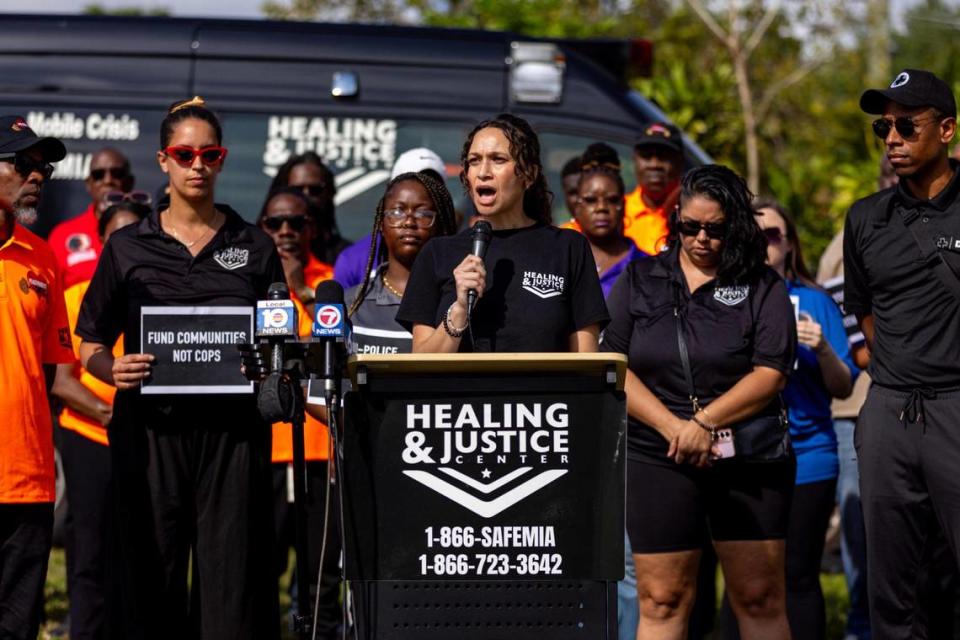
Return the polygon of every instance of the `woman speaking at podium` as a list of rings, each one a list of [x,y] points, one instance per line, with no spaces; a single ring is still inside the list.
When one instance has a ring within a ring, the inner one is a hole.
[[[227,206],[214,202],[214,187],[226,156],[220,123],[200,98],[174,104],[161,124],[158,162],[170,183],[170,206],[112,234],[83,301],[76,331],[82,339],[80,353],[83,366],[94,376],[117,387],[112,421],[108,429],[113,468],[119,548],[122,567],[122,626],[111,636],[138,639],[194,637],[196,628],[204,640],[268,640],[279,635],[277,584],[273,572],[272,483],[270,463],[270,427],[259,418],[254,395],[142,395],[139,388],[157,362],[140,344],[141,306],[252,306],[265,297],[271,282],[284,282],[284,273],[272,239]],[[193,557],[192,587],[198,592],[199,611],[187,612],[188,558]],[[110,348],[123,333],[125,354],[115,359]]]
[[[478,124],[467,137],[461,155],[461,180],[478,213],[477,220],[487,221],[493,229],[485,259],[472,254],[471,229],[450,237],[439,237],[426,244],[415,263],[396,320],[412,328],[414,353],[491,352],[596,352],[599,332],[609,319],[590,246],[579,232],[552,227],[550,195],[541,163],[539,139],[526,121],[508,113]],[[470,291],[476,292],[476,304],[471,315],[467,310]]]

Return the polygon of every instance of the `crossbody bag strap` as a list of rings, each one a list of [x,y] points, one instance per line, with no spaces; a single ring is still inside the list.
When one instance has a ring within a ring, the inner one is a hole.
[[[688,349],[684,336],[683,323],[683,313],[680,308],[678,298],[675,302],[674,312],[677,332],[678,348],[689,397],[695,413],[699,411],[700,407],[694,384]]]
[[[913,211],[908,211],[901,207],[897,208],[905,226],[910,232],[920,251],[922,260],[926,263],[931,265],[933,271],[954,297],[960,300],[960,278],[947,263],[941,255],[936,243],[932,238],[922,237],[913,223],[919,216]]]

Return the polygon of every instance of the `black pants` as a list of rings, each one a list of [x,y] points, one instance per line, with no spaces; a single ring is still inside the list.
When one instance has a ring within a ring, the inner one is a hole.
[[[110,430],[117,521],[123,570],[123,628],[113,635],[128,640],[201,637],[205,640],[268,640],[279,636],[279,615],[273,557],[269,426],[257,420],[256,411],[247,401],[229,403],[203,399],[177,402],[173,407],[143,402],[143,407],[118,394],[117,411]],[[194,556],[192,581],[193,599],[199,610],[188,615],[188,557],[192,550]],[[123,413],[123,402],[130,402],[129,413]]]
[[[53,503],[5,504],[0,504],[0,640],[36,640],[43,607],[43,591],[52,541]]]
[[[70,629],[71,640],[98,640],[106,636],[107,562],[110,545],[111,465],[109,448],[68,429],[60,429],[59,448],[64,471],[69,512],[66,549],[67,553]]]
[[[930,579],[925,567],[929,563],[939,539],[944,537],[955,562],[960,548],[960,474],[957,469],[960,458],[960,392],[929,394],[899,392],[873,384],[860,414],[854,438],[859,460],[861,494],[867,537],[868,584],[873,638],[877,640],[928,637],[924,615],[918,615],[922,594]],[[930,619],[942,617],[945,612],[929,611]]]
[[[337,486],[331,486],[330,520],[327,543],[319,586],[317,584],[317,577],[320,570],[320,555],[325,523],[324,516],[326,481],[329,465],[324,461],[307,462],[307,485],[308,559],[311,608],[316,601],[318,605],[316,612],[318,638],[333,638],[342,619],[339,601],[339,589],[340,579],[339,562],[341,547],[337,523],[338,503],[336,497]],[[284,463],[273,464],[274,508],[277,549],[276,566],[278,575],[282,575],[288,567],[289,550],[295,543],[295,521],[294,506],[288,491],[288,465]],[[296,601],[291,601],[291,608],[296,609]]]
[[[826,633],[826,618],[824,598],[820,583],[820,568],[829,520],[835,504],[836,478],[796,486],[793,495],[788,533],[786,540],[786,596],[787,612],[793,640],[822,640]]]

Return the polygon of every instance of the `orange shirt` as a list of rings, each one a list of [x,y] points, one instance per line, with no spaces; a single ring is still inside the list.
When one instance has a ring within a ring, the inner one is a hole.
[[[663,248],[668,231],[667,226],[667,220],[668,212],[661,207],[648,207],[644,202],[641,196],[641,187],[638,186],[634,191],[627,195],[625,200],[624,235],[632,239],[638,248],[649,255],[655,255]]]
[[[305,460],[316,461],[328,459],[329,437],[327,425],[307,414],[304,429]],[[274,423],[273,427],[272,446],[272,463],[286,463],[293,461],[292,436],[292,425],[288,423]],[[310,287],[315,288],[321,282],[333,277],[333,267],[316,259],[311,255],[304,268],[305,280]],[[294,297],[299,319],[299,332],[301,336],[310,336],[313,319],[299,300]]]
[[[72,336],[75,361],[73,373],[80,383],[104,403],[112,405],[116,389],[92,375],[79,364],[79,347],[81,339],[74,334],[82,300],[90,282],[87,280],[68,287],[64,293],[69,324]],[[63,428],[71,430],[102,445],[108,445],[107,429],[99,422],[65,406],[60,415],[60,423]],[[115,357],[123,356],[123,341],[121,336],[112,350]]]
[[[12,236],[0,245],[0,503],[22,503],[53,502],[55,498],[55,480],[52,426],[42,364],[70,363],[73,359],[70,336],[62,291],[54,254],[43,240],[19,224],[14,224]]]

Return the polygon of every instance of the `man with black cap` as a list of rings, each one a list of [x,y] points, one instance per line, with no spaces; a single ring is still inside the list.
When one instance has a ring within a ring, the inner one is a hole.
[[[633,240],[639,249],[650,255],[654,255],[663,247],[667,232],[667,219],[679,198],[679,187],[683,163],[683,143],[679,128],[667,123],[657,122],[647,126],[635,142],[634,160],[637,183],[636,189],[625,197],[624,234]]]
[[[867,536],[868,584],[873,638],[927,637],[917,597],[920,570],[941,530],[955,558],[960,557],[960,474],[956,473],[960,452],[960,184],[960,165],[948,157],[948,146],[957,130],[955,98],[947,85],[930,72],[905,68],[886,89],[865,91],[859,103],[864,112],[881,116],[873,122],[873,130],[885,143],[887,157],[900,180],[899,184],[856,202],[847,216],[844,233],[844,302],[847,312],[856,314],[871,353],[869,371],[873,383],[860,413],[854,438],[859,458],[861,497]]]
[[[54,456],[51,420],[46,392],[57,364],[71,362],[73,357],[64,300],[53,253],[44,241],[21,225],[35,221],[41,189],[52,172],[52,163],[64,158],[65,146],[55,138],[38,138],[21,116],[0,116],[0,639],[36,639],[42,608],[42,598],[52,534],[54,491]]]

